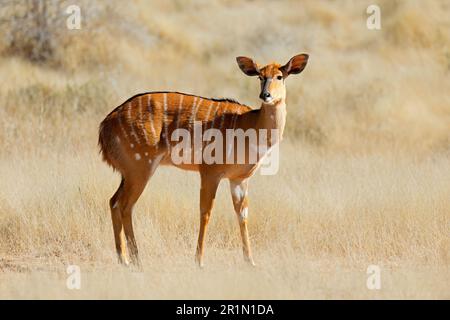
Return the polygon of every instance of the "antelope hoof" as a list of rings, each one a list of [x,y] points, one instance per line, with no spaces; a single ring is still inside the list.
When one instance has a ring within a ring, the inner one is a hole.
[[[245,260],[248,265],[252,267],[256,267],[256,265],[253,259],[254,258],[250,258],[246,257]]]
[[[204,263],[202,258],[198,256],[196,256],[196,263],[199,268],[202,269],[204,268]]]
[[[140,272],[144,271],[143,270],[142,264],[141,263],[139,259],[135,260],[132,260],[129,266],[130,267],[132,267],[133,271]]]
[[[131,264],[130,263],[126,257],[118,256],[118,261],[120,265],[127,267]]]

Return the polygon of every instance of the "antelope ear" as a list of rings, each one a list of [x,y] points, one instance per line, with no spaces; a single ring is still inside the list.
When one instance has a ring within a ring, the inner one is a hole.
[[[280,69],[286,77],[291,74],[297,74],[301,72],[302,72],[306,65],[309,57],[308,54],[300,54],[291,58],[288,63],[281,67]]]
[[[256,76],[260,74],[259,69],[256,63],[251,59],[247,57],[240,56],[236,58],[237,64],[238,62],[239,67],[246,75],[251,76]]]

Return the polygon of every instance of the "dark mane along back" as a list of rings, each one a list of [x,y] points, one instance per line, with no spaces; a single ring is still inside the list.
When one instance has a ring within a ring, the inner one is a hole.
[[[155,94],[174,93],[183,95],[188,96],[201,98],[205,100],[210,100],[218,102],[226,102],[238,104],[246,107],[250,107],[249,106],[242,103],[241,103],[235,99],[231,98],[208,98],[203,96],[192,94],[182,92],[174,91],[150,91],[148,92],[140,93],[133,96],[129,98],[124,102],[121,104],[125,104],[131,101],[135,98],[141,96],[149,94]]]

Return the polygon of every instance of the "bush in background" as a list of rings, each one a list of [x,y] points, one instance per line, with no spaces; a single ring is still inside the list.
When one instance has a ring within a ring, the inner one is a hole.
[[[2,19],[0,24],[4,33],[4,38],[5,52],[10,55],[18,55],[33,62],[44,63],[51,61],[53,59],[64,29],[62,26],[64,16],[62,14],[65,1],[43,0],[38,1],[34,0],[11,0],[6,2],[2,5],[1,12]]]

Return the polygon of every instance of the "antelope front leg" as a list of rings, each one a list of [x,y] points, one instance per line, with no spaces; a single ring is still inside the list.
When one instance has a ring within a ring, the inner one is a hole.
[[[251,265],[255,266],[252,256],[249,239],[248,232],[247,224],[248,212],[248,202],[247,198],[248,190],[248,180],[246,179],[244,180],[230,180],[230,186],[233,202],[234,208],[237,215],[239,221],[240,231],[242,239],[244,259]]]
[[[220,179],[216,178],[209,177],[205,174],[201,174],[200,206],[200,225],[197,248],[196,253],[196,260],[199,267],[203,267],[204,265],[203,261],[205,236],[207,227],[210,217],[216,193],[217,189]]]

